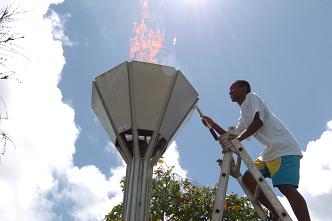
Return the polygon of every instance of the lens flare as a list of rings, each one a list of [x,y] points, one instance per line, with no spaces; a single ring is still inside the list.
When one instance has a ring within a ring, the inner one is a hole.
[[[175,47],[176,44],[176,40],[177,41],[176,37],[174,37],[172,43]]]

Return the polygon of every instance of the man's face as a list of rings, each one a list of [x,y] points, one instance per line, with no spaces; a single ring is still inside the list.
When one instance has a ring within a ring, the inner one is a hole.
[[[233,102],[239,102],[243,96],[247,95],[246,94],[246,87],[240,87],[238,84],[234,83],[233,83],[230,88],[229,93],[230,97]]]

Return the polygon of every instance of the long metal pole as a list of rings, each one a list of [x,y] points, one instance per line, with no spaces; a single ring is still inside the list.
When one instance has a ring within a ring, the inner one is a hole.
[[[200,116],[205,122],[210,132],[216,141],[217,139],[218,141],[218,136],[212,127],[203,117],[205,116],[198,106],[197,104],[195,107],[198,112]]]

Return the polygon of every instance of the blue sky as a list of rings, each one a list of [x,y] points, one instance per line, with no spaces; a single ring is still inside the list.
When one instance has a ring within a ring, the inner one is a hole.
[[[238,107],[229,100],[228,89],[231,82],[237,79],[248,79],[251,83],[254,91],[260,94],[272,109],[286,124],[296,136],[303,148],[309,141],[319,137],[331,115],[331,103],[325,101],[331,79],[331,33],[327,31],[332,24],[332,20],[327,18],[330,9],[320,2],[309,1],[304,5],[295,2],[287,5],[273,1],[265,3],[254,1],[246,3],[239,1],[230,2],[222,1],[187,1],[180,2],[152,1],[149,9],[156,14],[151,27],[158,25],[165,33],[165,48],[160,52],[159,60],[175,52],[176,62],[170,61],[170,65],[182,70],[200,94],[200,105],[207,115],[211,115],[226,128],[236,123],[238,116]],[[132,28],[140,12],[138,1],[117,3],[109,2],[94,4],[90,1],[69,1],[54,8],[60,14],[72,14],[65,26],[66,34],[71,40],[88,39],[88,45],[80,44],[73,47],[65,47],[66,62],[60,84],[64,97],[72,102],[76,115],[76,121],[82,130],[77,142],[75,160],[78,165],[95,164],[102,162],[99,168],[103,168],[107,171],[112,162],[97,146],[103,146],[107,139],[102,139],[103,131],[91,119],[95,116],[90,107],[91,82],[96,76],[129,59],[129,38],[133,37]],[[218,151],[209,135],[201,125],[198,117],[194,116],[192,120],[179,136],[177,141],[182,148],[179,149],[183,167],[188,169],[197,182],[204,184],[214,184],[215,178],[205,171],[212,171],[214,166],[214,158],[218,155]],[[178,41],[174,47],[171,43],[175,35]],[[98,144],[92,137],[98,139]]]
[[[28,220],[39,220],[41,214],[47,213],[50,220],[94,220],[122,198],[117,191],[123,165],[91,108],[91,84],[95,77],[125,61],[129,61],[129,40],[133,35],[133,23],[138,20],[141,11],[139,0],[132,1],[50,0],[46,1],[22,1],[21,7],[29,9],[24,22],[16,26],[27,36],[21,43],[32,58],[28,61],[22,58],[15,59],[11,65],[19,74],[22,84],[1,82],[1,95],[8,104],[8,112],[14,120],[0,123],[17,141],[15,149],[10,147],[0,166],[0,183],[1,187],[13,185],[28,178],[18,172],[13,171],[9,177],[2,174],[10,168],[31,164],[27,157],[33,158],[36,179],[43,183],[42,187],[31,181],[30,195],[41,199],[43,211],[35,210],[32,216],[27,210],[37,205],[13,201],[7,205],[0,203],[0,210],[6,220],[18,220],[17,210]],[[329,157],[332,135],[332,103],[330,99],[332,76],[332,3],[327,0],[262,1],[224,0],[150,0],[149,8],[153,15],[149,24],[152,29],[160,28],[166,39],[158,57],[159,62],[180,69],[199,93],[199,104],[204,113],[212,117],[225,128],[236,124],[239,114],[239,106],[229,100],[228,89],[233,80],[245,79],[250,82],[254,91],[261,95],[270,108],[286,125],[296,137],[305,153],[302,162],[300,190],[307,200],[314,220],[329,220],[332,214],[325,206],[332,202],[332,184],[329,178],[332,174],[332,161]],[[202,185],[213,185],[218,181],[219,169],[215,161],[220,157],[220,150],[195,112],[191,119],[178,135],[171,155],[180,157],[175,163],[189,178]],[[254,159],[259,154],[261,145],[252,139],[243,143]],[[242,193],[237,183],[231,180],[228,192]],[[18,192],[9,192],[8,197],[12,198]],[[25,202],[33,201],[34,197],[27,197]],[[29,126],[34,126],[33,135],[29,130]],[[26,116],[33,116],[31,121],[27,121]],[[93,201],[92,206],[82,201]],[[3,212],[10,207],[11,213]],[[47,171],[37,170],[46,167]],[[24,173],[30,174],[31,168]],[[176,45],[172,43],[176,36]],[[98,188],[104,192],[95,192]],[[36,133],[46,138],[41,139]]]

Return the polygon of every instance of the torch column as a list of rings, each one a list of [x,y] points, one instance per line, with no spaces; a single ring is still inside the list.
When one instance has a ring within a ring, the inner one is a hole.
[[[153,167],[164,153],[180,128],[190,117],[198,100],[198,94],[181,72],[172,67],[165,66],[141,62],[134,61],[132,62],[124,62],[111,70],[97,77],[93,83],[92,90],[92,107],[100,121],[123,158],[127,164],[125,192],[123,206],[123,220],[128,221],[141,221],[148,220],[149,206],[150,199]]]

